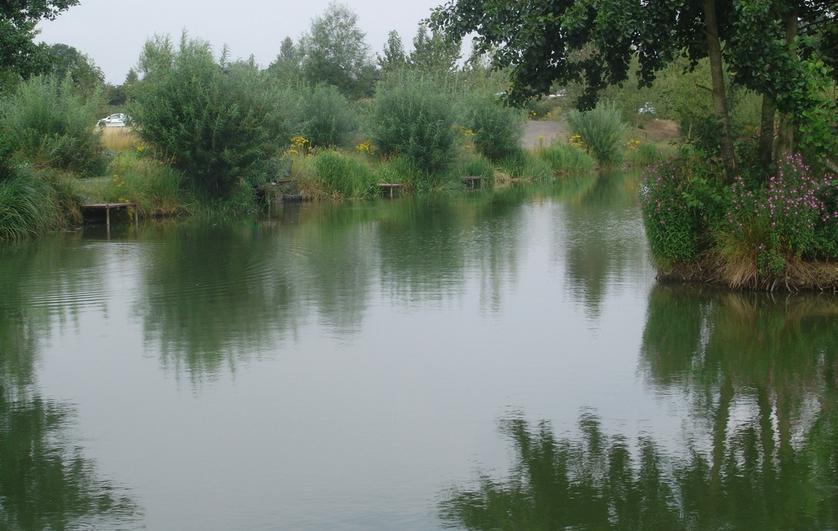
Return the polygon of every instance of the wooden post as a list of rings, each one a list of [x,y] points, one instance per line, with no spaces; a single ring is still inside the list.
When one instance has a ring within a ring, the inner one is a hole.
[[[133,209],[135,225],[135,228],[138,232],[139,227],[138,206],[134,204]]]
[[[106,226],[107,238],[110,239],[110,206],[106,206]]]

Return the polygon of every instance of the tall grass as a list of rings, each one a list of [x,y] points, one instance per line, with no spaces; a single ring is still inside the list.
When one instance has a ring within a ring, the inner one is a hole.
[[[27,170],[22,170],[7,178],[0,180],[0,240],[16,240],[40,235],[48,231],[60,228],[78,214],[77,202],[70,188],[66,185],[65,178],[47,173],[43,174],[34,173]]]
[[[591,172],[595,166],[595,161],[586,152],[579,148],[571,145],[558,142],[555,142],[550,145],[536,151],[537,156],[546,162],[550,167],[554,174],[559,175],[579,174]]]
[[[104,148],[112,152],[116,152],[135,151],[140,145],[140,139],[132,129],[128,127],[110,127],[101,129],[101,141]]]
[[[76,181],[75,187],[79,195],[87,202],[130,202],[136,204],[143,216],[171,216],[183,212],[187,198],[181,189],[182,178],[176,170],[150,158],[142,158],[130,153],[124,153],[117,156],[111,163],[108,170],[110,176],[97,178],[80,179]]]
[[[515,154],[508,157],[499,162],[500,169],[510,177],[517,179],[530,179],[536,181],[547,181],[552,179],[554,174],[550,164],[535,154],[528,151],[520,150]]]
[[[579,135],[587,148],[601,165],[610,166],[620,163],[623,158],[624,137],[627,127],[623,121],[620,112],[613,103],[606,102],[601,104],[594,109],[587,112],[571,111],[567,117],[572,133]]]
[[[83,174],[93,174],[102,170],[104,165],[99,134],[94,128],[100,105],[99,94],[84,96],[78,93],[69,78],[60,81],[53,77],[35,77],[20,84],[15,92],[0,103],[0,129],[4,130],[8,145],[14,159],[20,162],[28,162],[40,167],[51,167],[73,171]]]
[[[314,167],[318,181],[326,193],[341,197],[368,197],[375,193],[377,181],[376,177],[365,160],[361,158],[336,151],[326,151],[317,154],[314,158]]]

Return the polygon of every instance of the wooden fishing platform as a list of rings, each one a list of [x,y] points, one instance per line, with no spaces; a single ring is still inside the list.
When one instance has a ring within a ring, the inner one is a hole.
[[[133,214],[134,222],[136,226],[138,226],[139,220],[139,213],[137,205],[134,203],[88,203],[81,206],[83,217],[89,217],[92,213],[96,212],[100,213],[104,211],[108,233],[110,233],[111,222],[110,217],[111,210],[122,211],[128,211]]]
[[[482,177],[478,176],[467,176],[462,178],[463,183],[466,185],[467,189],[472,190],[476,190],[482,188]]]
[[[397,190],[400,194],[404,187],[404,184],[400,183],[379,183],[378,186],[380,191],[385,195],[389,195],[390,200],[394,198],[394,194]]]
[[[302,202],[302,195],[299,191],[297,181],[292,179],[282,179],[264,184],[259,187],[259,191],[266,201],[268,205],[268,216],[270,217],[273,205],[279,206],[280,203],[295,202]]]

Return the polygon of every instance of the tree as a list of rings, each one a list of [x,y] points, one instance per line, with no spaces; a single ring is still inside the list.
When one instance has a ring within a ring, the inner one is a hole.
[[[323,15],[314,19],[308,34],[304,36],[301,42],[302,54],[302,72],[305,79],[312,84],[327,84],[334,85],[346,95],[352,97],[364,95],[369,89],[363,84],[370,81],[367,69],[371,64],[368,55],[369,49],[365,41],[365,34],[358,28],[358,16],[345,6],[333,2]]]
[[[282,42],[280,47],[280,51],[273,63],[267,69],[270,74],[282,79],[289,79],[299,77],[301,73],[301,55],[300,51],[294,44],[290,37],[286,37]]]
[[[94,63],[92,59],[75,48],[64,44],[54,44],[47,48],[47,59],[48,63],[47,70],[61,80],[69,77],[75,86],[88,93],[102,87],[104,83],[104,75],[99,67]]]
[[[453,39],[441,32],[433,31],[429,33],[427,25],[421,22],[413,41],[414,49],[409,58],[409,63],[420,70],[429,71],[453,71],[457,67],[457,62],[460,58],[461,45],[459,39]]]
[[[383,55],[378,56],[378,65],[383,74],[396,70],[406,65],[407,59],[400,35],[397,31],[392,31],[388,33],[388,38],[383,51]]]
[[[625,82],[632,56],[639,59],[641,85],[650,85],[657,72],[681,55],[686,55],[693,66],[703,57],[709,60],[714,109],[721,135],[721,154],[727,176],[731,179],[736,171],[723,59],[732,65],[733,81],[764,94],[784,95],[797,115],[819,114],[822,129],[828,113],[810,97],[800,94],[817,92],[799,86],[813,80],[819,63],[802,63],[795,27],[802,13],[808,13],[807,18],[827,21],[825,28],[834,25],[835,13],[827,0],[676,0],[665,2],[650,2],[643,0],[561,0],[557,1],[535,0],[513,3],[496,0],[456,0],[435,10],[432,16],[433,27],[443,29],[456,39],[477,31],[475,49],[479,52],[494,50],[495,66],[511,67],[513,84],[510,99],[520,101],[546,92],[552,83],[584,82],[588,89],[580,102],[583,107],[592,107],[604,86]],[[775,38],[778,28],[791,36],[781,54],[773,44],[765,50],[756,49]],[[753,58],[770,56],[774,59],[757,62]],[[797,65],[789,69],[782,65]]]
[[[13,0],[0,3],[0,72],[25,77],[44,71],[46,45],[36,45],[33,40],[37,33],[36,26],[42,19],[53,20],[62,12],[79,3],[79,0]]]

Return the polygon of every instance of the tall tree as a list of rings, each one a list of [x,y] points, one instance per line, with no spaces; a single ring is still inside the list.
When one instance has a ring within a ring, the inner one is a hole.
[[[383,51],[383,54],[378,56],[378,65],[382,72],[385,73],[398,69],[406,64],[407,59],[401,37],[397,31],[389,31],[388,38]]]
[[[414,49],[409,58],[410,64],[422,70],[431,71],[454,71],[461,56],[461,42],[459,38],[451,38],[442,32],[434,31],[429,32],[426,24],[421,23],[413,40]]]
[[[303,77],[312,84],[329,84],[335,86],[348,96],[360,96],[368,91],[364,84],[368,77],[366,70],[371,63],[369,56],[369,48],[365,41],[365,33],[359,29],[357,15],[344,5],[331,3],[323,15],[314,19],[308,34],[303,37],[301,44],[303,54],[302,63]]]
[[[99,67],[95,64],[91,58],[71,46],[64,44],[54,44],[47,48],[48,63],[47,71],[60,79],[69,77],[75,85],[85,92],[91,92],[104,85],[104,75]]]
[[[276,58],[268,68],[268,72],[275,76],[283,79],[287,79],[297,77],[301,74],[301,55],[300,51],[291,38],[286,36],[280,46],[280,51]]]
[[[657,72],[683,52],[695,63],[707,56],[713,65],[712,83],[716,114],[722,134],[722,153],[728,174],[732,176],[735,166],[721,59],[721,43],[728,32],[731,0],[677,0],[669,2],[649,2],[642,0],[556,0],[530,0],[512,3],[499,0],[455,0],[433,12],[432,25],[457,38],[476,31],[475,50],[480,53],[492,51],[496,67],[511,67],[512,85],[509,96],[514,102],[546,93],[553,83],[583,82],[587,88],[579,104],[585,109],[596,104],[599,91],[607,85],[621,83],[627,79],[631,57],[636,54],[640,63],[639,82],[645,85],[651,84]]]
[[[62,12],[79,3],[79,0],[6,0],[0,3],[0,70],[9,73],[24,77],[41,72],[45,65],[45,46],[36,44],[32,41],[37,34],[36,26],[42,19],[51,20],[55,18]]]

